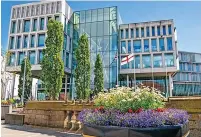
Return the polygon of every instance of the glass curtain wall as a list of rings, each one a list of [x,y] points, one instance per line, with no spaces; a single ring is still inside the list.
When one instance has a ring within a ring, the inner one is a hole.
[[[91,67],[91,87],[93,90],[94,86],[94,68],[96,57],[99,53],[100,55],[103,63],[104,83],[104,88],[107,89],[111,88],[115,86],[117,81],[117,65],[116,60],[114,60],[115,56],[117,52],[117,45],[118,47],[117,38],[118,34],[117,27],[117,7],[108,7],[106,8],[102,8],[98,9],[88,10],[74,12],[74,16],[73,14],[74,19],[73,32],[73,52],[72,63],[72,67],[74,70],[76,66],[76,62],[74,52],[78,45],[78,40],[81,35],[85,33],[87,34],[89,42],[90,55]]]

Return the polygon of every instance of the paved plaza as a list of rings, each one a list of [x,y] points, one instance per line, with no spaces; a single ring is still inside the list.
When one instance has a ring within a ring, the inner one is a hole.
[[[9,125],[2,124],[1,127],[1,137],[81,137],[81,135],[80,134],[76,134],[64,132],[58,131],[54,129],[50,129],[37,127],[25,126]]]

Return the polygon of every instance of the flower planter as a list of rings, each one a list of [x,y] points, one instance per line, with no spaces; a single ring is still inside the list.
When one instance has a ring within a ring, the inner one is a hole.
[[[8,113],[11,113],[12,111],[12,105],[3,105],[2,103],[1,108],[1,119],[5,119],[5,115]]]
[[[190,131],[189,130],[189,126],[188,121],[186,124],[173,126],[167,126],[152,128],[129,128],[125,127],[109,126],[98,126],[84,125],[83,128],[83,137],[188,137]]]

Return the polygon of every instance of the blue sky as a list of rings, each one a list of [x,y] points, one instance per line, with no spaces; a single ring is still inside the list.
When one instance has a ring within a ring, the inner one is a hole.
[[[201,54],[201,2],[197,1],[191,2],[173,2],[175,1],[161,2],[156,1],[154,2],[143,2],[139,1],[121,2],[97,2],[89,1],[85,2],[73,1],[69,1],[68,3],[74,11],[82,10],[87,9],[91,9],[112,6],[117,6],[121,16],[123,23],[141,22],[148,21],[157,20],[174,19],[175,25],[177,29],[178,39],[178,49],[183,51],[200,52]],[[2,25],[1,44],[3,49],[7,49],[8,31],[10,15],[10,11],[13,4],[14,5],[21,4],[30,2],[32,1],[2,1],[1,6],[1,21]]]

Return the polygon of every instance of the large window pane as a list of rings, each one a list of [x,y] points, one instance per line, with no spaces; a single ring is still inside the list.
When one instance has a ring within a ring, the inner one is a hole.
[[[92,10],[92,22],[97,21],[97,10]]]
[[[155,27],[153,25],[152,30],[152,36],[155,36]]]
[[[85,11],[80,11],[80,23],[85,23]]]
[[[160,54],[156,55],[153,56],[153,61],[154,67],[162,67],[162,55]]]
[[[43,47],[45,43],[45,34],[39,34],[38,37],[38,47]]]
[[[91,36],[96,36],[96,31],[97,33],[96,27],[97,29],[96,24],[96,22],[92,22],[91,29]]]
[[[173,50],[172,41],[172,37],[168,37],[167,40],[167,50]]]
[[[98,9],[98,21],[103,21],[103,9]]]
[[[104,21],[104,35],[109,35],[110,26],[109,25],[109,21]]]
[[[172,30],[171,25],[168,25],[168,32],[170,36],[172,34]]]
[[[125,30],[121,29],[121,33],[120,36],[121,34],[121,39],[125,38],[124,37],[124,31]]]
[[[86,22],[91,22],[91,10],[87,10],[86,13]]]
[[[141,28],[141,37],[144,37],[144,28]]]
[[[66,52],[66,60],[65,67],[69,68],[69,53]]]
[[[140,68],[140,57],[141,56],[137,55],[135,57],[135,66],[136,70],[138,68]],[[134,68],[134,61],[131,61],[132,66],[131,64],[132,68]]]
[[[15,62],[15,53],[11,53],[10,55],[9,62],[9,66],[14,66]]]
[[[40,30],[44,30],[44,18],[41,18],[40,21]]]
[[[129,63],[123,65],[121,65],[121,69],[128,69],[129,67]],[[121,60],[126,57],[127,56],[121,56]]]
[[[25,20],[24,23],[24,32],[29,32],[30,26],[30,20]]]
[[[151,56],[149,55],[144,55],[142,56],[143,68],[150,68],[151,66]]]
[[[21,43],[21,36],[18,36],[17,39],[17,49],[20,49]]]
[[[30,53],[29,51],[29,59],[31,64],[35,64],[35,51],[31,51]]]
[[[129,39],[128,44],[128,53],[131,53],[131,41]]]
[[[38,63],[41,63],[43,56],[43,55],[42,51],[39,51],[39,59]]]
[[[14,37],[10,37],[10,49],[14,49]]]
[[[62,48],[66,50],[67,48],[67,35],[64,34],[64,43],[63,47],[65,48]]]
[[[165,49],[164,42],[164,38],[159,38],[159,43],[160,51],[164,51]]]
[[[144,52],[149,52],[149,39],[144,39]]]
[[[166,26],[163,26],[163,35],[166,35]]]
[[[15,33],[16,25],[16,21],[13,21],[11,27],[11,33]]]
[[[125,41],[121,41],[121,53],[126,53],[126,42]]]
[[[21,20],[18,20],[18,25],[17,32],[20,33],[21,31]]]
[[[157,51],[157,44],[156,39],[151,39],[152,49],[152,51]]]
[[[104,20],[109,20],[109,8],[104,8]]]
[[[165,56],[165,66],[170,67],[170,66],[174,66],[174,60],[173,53],[166,53]]]
[[[134,38],[134,30],[133,29],[134,28],[130,29],[131,37],[132,38]]]
[[[30,47],[34,47],[35,45],[35,35],[31,35],[31,38]]]
[[[160,36],[160,26],[157,26],[157,35]]]
[[[33,31],[36,31],[37,29],[37,19],[34,19],[33,22]]]
[[[18,65],[22,65],[21,64],[24,58],[24,54],[26,53],[20,52],[19,51],[18,64]]]
[[[134,40],[133,43],[134,48],[134,52],[141,52],[141,40]]]
[[[97,36],[103,36],[103,22],[97,22]]]
[[[28,46],[28,36],[24,36],[24,39],[23,48],[27,48]]]
[[[146,36],[149,37],[150,36],[149,27],[146,27]]]
[[[136,28],[136,36],[138,39],[139,35],[139,28]]]
[[[117,50],[117,35],[113,35],[111,36],[110,37],[110,50]]]

